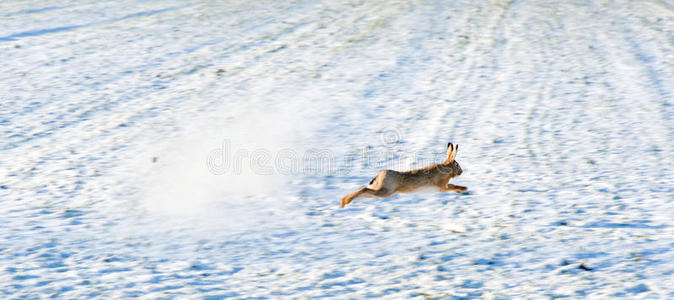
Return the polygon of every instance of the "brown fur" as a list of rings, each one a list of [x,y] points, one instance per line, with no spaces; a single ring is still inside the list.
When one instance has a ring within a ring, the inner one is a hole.
[[[379,171],[368,185],[346,196],[341,199],[340,207],[344,207],[355,199],[361,197],[372,197],[385,198],[397,193],[411,193],[426,188],[436,188],[441,192],[453,191],[460,194],[468,189],[466,187],[449,184],[449,180],[454,177],[461,175],[462,170],[455,158],[458,151],[458,145],[454,146],[449,142],[447,158],[442,164],[436,164],[423,168],[402,172],[391,170],[385,170]]]

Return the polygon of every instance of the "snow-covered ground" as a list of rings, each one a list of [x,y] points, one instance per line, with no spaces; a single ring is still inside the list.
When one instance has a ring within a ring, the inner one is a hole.
[[[352,298],[464,297],[503,298],[585,297],[674,298],[674,3],[666,0],[630,1],[294,1],[63,1],[9,0],[0,4],[0,298],[129,298],[323,297]],[[359,199],[339,210],[339,199],[367,182],[379,168],[415,168],[442,159],[447,141],[462,145],[457,158],[465,172],[452,182],[470,187],[466,194],[423,193],[380,199]]]

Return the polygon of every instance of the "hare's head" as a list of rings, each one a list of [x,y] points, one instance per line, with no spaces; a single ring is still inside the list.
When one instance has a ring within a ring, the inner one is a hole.
[[[452,173],[454,175],[452,176],[457,176],[461,175],[463,171],[460,166],[458,162],[455,159],[456,156],[458,151],[458,145],[453,145],[452,143],[448,143],[447,148],[447,158],[443,164],[443,165],[447,166],[448,171]]]

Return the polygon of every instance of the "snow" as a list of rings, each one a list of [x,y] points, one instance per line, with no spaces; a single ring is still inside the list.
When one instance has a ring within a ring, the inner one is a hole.
[[[520,298],[525,297],[674,298],[674,106],[674,5],[666,1],[570,1],[562,3],[527,1],[375,1],[211,2],[189,1],[65,1],[46,3],[39,1],[5,1],[0,4],[0,179],[0,290],[3,298],[272,298]],[[379,168],[407,169],[441,161],[447,141],[461,145],[457,158],[465,173],[452,182],[469,187],[469,193],[421,193],[381,199],[359,199],[339,210],[339,198],[367,183]]]

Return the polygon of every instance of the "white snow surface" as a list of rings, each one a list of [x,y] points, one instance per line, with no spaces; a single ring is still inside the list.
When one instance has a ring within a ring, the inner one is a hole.
[[[58,298],[368,298],[674,298],[674,3],[666,0],[624,1],[147,1],[8,1],[0,1],[0,296],[5,299]],[[457,158],[465,173],[451,182],[469,187],[467,194],[429,192],[379,199],[359,199],[339,210],[339,199],[363,185],[381,168],[407,169],[442,160],[447,141],[461,145]],[[227,146],[242,156],[238,172],[212,157]],[[328,159],[312,165],[301,159],[308,153],[324,155]],[[285,158],[286,168],[278,168],[279,153],[293,154]]]

